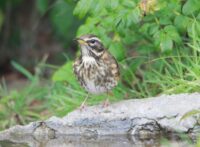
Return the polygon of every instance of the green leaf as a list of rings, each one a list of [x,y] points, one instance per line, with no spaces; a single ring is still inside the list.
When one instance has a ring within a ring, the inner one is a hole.
[[[48,7],[48,0],[37,0],[36,3],[37,8],[42,15],[47,11]]]
[[[152,35],[154,35],[157,31],[158,33],[159,27],[159,25],[155,23],[154,23],[150,25],[149,28],[149,34]]]
[[[164,52],[172,49],[173,45],[173,41],[171,39],[167,38],[161,42],[160,45],[162,51]]]
[[[4,20],[4,16],[2,11],[0,9],[0,30],[1,32],[1,28],[3,24]]]
[[[159,31],[153,35],[154,39],[154,43],[155,45],[160,47],[161,51],[164,52],[171,50],[173,46],[173,42],[171,38],[168,36],[167,31],[166,33],[164,29],[163,29]]]
[[[17,62],[13,61],[11,63],[13,67],[19,71],[21,73],[27,77],[30,81],[34,81],[35,79],[35,77],[27,70],[19,64]]]
[[[74,17],[72,12],[74,7],[65,2],[65,1],[62,0],[58,2],[52,8],[50,12],[50,17],[52,24],[53,27],[55,31],[56,35],[57,35],[61,38],[58,39],[62,39],[61,41],[66,43],[66,46],[69,46],[69,42],[71,42],[71,41],[75,35],[75,30],[77,30],[80,21],[75,17]]]
[[[72,62],[67,62],[67,63],[58,69],[53,75],[52,80],[55,81],[68,81],[69,77],[71,77],[73,73],[72,74],[73,67],[72,66]]]
[[[196,145],[196,147],[200,147],[200,137],[198,137]]]
[[[122,0],[121,3],[122,5],[126,7],[134,9],[132,8],[136,7],[136,3],[132,0]]]
[[[141,20],[141,12],[139,8],[137,7],[134,9],[133,10],[131,14],[131,18],[132,17],[134,23],[139,23]]]
[[[114,10],[119,6],[119,0],[106,0],[108,1],[107,6],[108,7],[106,7],[109,11]]]
[[[173,42],[171,38],[164,32],[162,32],[160,38],[161,36],[160,41],[160,47],[162,52],[166,52],[167,51],[172,50],[173,44]]]
[[[190,37],[195,40],[199,37],[200,37],[200,22],[194,19],[191,24],[187,27],[187,32]]]
[[[188,112],[183,115],[180,120],[183,120],[194,115],[199,114],[200,114],[200,110],[192,110]]]
[[[116,57],[119,61],[124,59],[125,57],[125,50],[121,43],[115,42],[114,42],[110,45],[109,50],[114,57],[115,55],[115,59]]]
[[[69,62],[68,62],[56,71],[53,75],[52,80],[56,82],[64,82],[64,81],[73,86],[76,87],[80,84],[77,83],[77,81],[73,72],[73,62],[71,61]]]
[[[79,18],[83,18],[89,11],[93,4],[92,5],[93,0],[79,0],[75,8],[73,13],[75,13],[73,14],[79,16]]]
[[[200,5],[199,0],[187,0],[185,4],[183,5],[183,9],[182,10],[183,14],[187,15],[191,15],[192,14],[196,11],[199,11],[200,9]]]
[[[161,25],[168,25],[172,24],[171,19],[170,20],[169,16],[164,16],[166,17],[160,17],[159,21]]]
[[[174,23],[177,28],[180,32],[185,32],[185,31],[190,24],[191,23],[191,19],[188,17],[183,15],[179,15],[175,17]]]
[[[35,112],[29,111],[25,111],[24,114],[25,115],[27,116],[36,118],[41,119],[41,118],[40,114],[39,114]]]
[[[97,1],[93,0],[93,2],[91,2],[90,10],[92,10],[90,12],[94,14],[95,17],[97,13],[98,14],[99,14],[104,12],[105,8],[108,8],[108,0],[103,0]]]
[[[178,43],[182,41],[181,40],[179,33],[177,31],[176,27],[173,26],[173,25],[169,25],[165,27],[164,30],[166,32],[170,39]]]

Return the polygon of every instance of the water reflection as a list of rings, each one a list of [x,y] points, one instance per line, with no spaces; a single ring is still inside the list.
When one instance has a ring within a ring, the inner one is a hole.
[[[24,137],[20,138],[19,135],[16,139],[12,138],[12,141],[7,141],[9,140],[4,141],[0,141],[0,147],[134,147],[159,147],[164,145],[160,143],[161,138],[159,137],[152,139],[139,140],[133,137],[129,136],[111,136],[95,137],[91,138],[86,136],[79,137],[75,136],[67,136],[61,135],[55,138],[51,138],[43,136],[37,137],[37,138],[31,135]],[[176,146],[183,146],[187,147],[190,145],[184,142],[167,142],[168,145],[171,144],[170,146],[174,146],[170,143],[172,143]]]

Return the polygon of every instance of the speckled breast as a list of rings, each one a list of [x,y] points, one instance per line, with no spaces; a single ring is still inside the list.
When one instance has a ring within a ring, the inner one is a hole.
[[[86,90],[87,91],[91,93],[98,94],[110,91],[112,88],[116,86],[118,82],[117,81],[115,77],[113,75],[111,69],[108,65],[101,61],[97,62],[95,60],[91,59],[86,59],[84,60],[78,64],[75,64],[74,66],[74,70],[76,77],[77,75],[78,80],[80,83]]]

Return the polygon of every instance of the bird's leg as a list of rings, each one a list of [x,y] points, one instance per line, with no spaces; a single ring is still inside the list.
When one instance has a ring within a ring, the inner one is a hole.
[[[82,111],[86,106],[85,104],[89,96],[88,92],[87,95],[81,105],[79,109]]]
[[[101,107],[105,108],[108,107],[110,103],[108,98],[105,98],[107,99],[103,102],[103,106]]]
[[[106,93],[107,97],[105,101],[104,100],[102,107],[105,108],[109,106],[110,102],[109,103],[109,98],[108,97],[109,93],[108,92]]]

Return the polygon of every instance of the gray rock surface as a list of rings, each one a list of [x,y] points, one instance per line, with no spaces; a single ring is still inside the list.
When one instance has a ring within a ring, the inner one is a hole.
[[[193,136],[200,134],[200,128],[199,115],[192,116],[182,120],[181,119],[184,114],[192,110],[196,109],[200,109],[200,93],[195,93],[193,94],[189,94],[169,95],[171,96],[164,95],[157,97],[150,98],[144,99],[137,99],[127,100],[112,104],[106,108],[102,108],[102,105],[88,107],[81,112],[80,110],[76,110],[70,113],[63,118],[53,117],[45,121],[33,122],[27,125],[23,126],[15,126],[11,128],[0,133],[0,140],[9,140],[16,141],[23,140],[27,140],[27,136],[30,135],[36,140],[46,140],[56,138],[63,135],[74,136],[72,135],[80,136],[86,138],[96,138],[100,136],[109,135],[127,135],[134,136],[134,138],[138,138],[142,139],[153,138],[158,135],[172,133],[174,134],[179,133],[184,133]]]

